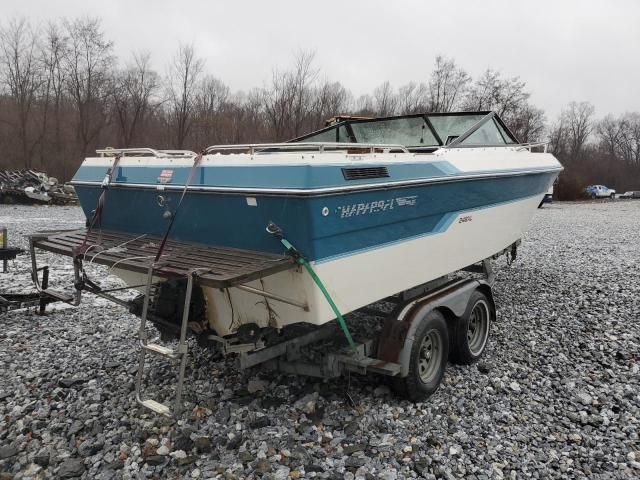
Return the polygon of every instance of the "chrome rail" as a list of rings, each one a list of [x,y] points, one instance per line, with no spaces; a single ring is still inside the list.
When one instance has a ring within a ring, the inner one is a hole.
[[[549,142],[536,142],[534,143],[528,143],[519,145],[516,149],[516,151],[527,150],[532,153],[532,149],[535,148],[543,147],[543,152],[546,153],[548,148]]]
[[[204,149],[204,154],[210,154],[214,152],[227,152],[237,150],[241,150],[246,151],[250,154],[258,153],[263,150],[274,149],[294,151],[307,151],[312,150],[322,152],[329,150],[360,149],[369,149],[371,154],[378,150],[382,150],[385,154],[392,150],[399,150],[403,153],[411,153],[404,145],[388,144],[352,143],[328,142],[292,142],[290,143],[265,143],[261,144],[215,145],[210,146]]]
[[[121,154],[123,156],[127,156],[127,154],[150,154],[155,157],[194,157],[198,154],[189,150],[161,150],[145,147],[141,147],[139,148],[108,148],[95,150],[100,156]]]

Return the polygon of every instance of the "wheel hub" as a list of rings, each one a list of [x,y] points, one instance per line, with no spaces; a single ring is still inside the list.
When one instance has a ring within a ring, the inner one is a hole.
[[[483,350],[487,340],[490,319],[488,305],[483,301],[478,301],[473,308],[469,318],[467,332],[467,341],[469,349],[473,355],[479,355]]]
[[[419,375],[420,378],[423,383],[430,383],[434,378],[439,370],[441,359],[442,342],[440,337],[436,331],[430,331],[423,339],[420,347],[418,363]]]

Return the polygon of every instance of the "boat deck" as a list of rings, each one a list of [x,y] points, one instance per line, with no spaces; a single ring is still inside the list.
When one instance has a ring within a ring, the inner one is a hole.
[[[290,256],[173,240],[169,239],[166,244],[161,257],[154,270],[154,275],[163,278],[184,277],[195,270],[198,284],[217,288],[227,288],[247,283],[295,267],[294,261]],[[93,263],[139,273],[147,273],[151,261],[155,258],[162,238],[149,235],[138,235],[106,230],[90,231],[87,238],[85,253],[78,256],[86,263]],[[86,233],[86,229],[60,232],[44,232],[30,236],[34,247],[49,252],[71,257],[83,243]]]

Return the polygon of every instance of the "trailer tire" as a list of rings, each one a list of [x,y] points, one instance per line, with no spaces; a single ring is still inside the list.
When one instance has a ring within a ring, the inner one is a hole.
[[[406,377],[393,377],[392,384],[394,391],[399,395],[412,401],[422,401],[437,391],[445,372],[448,356],[449,345],[447,324],[443,315],[438,310],[430,310],[422,319],[416,331],[409,360],[409,369]]]
[[[471,296],[464,314],[453,322],[450,337],[450,359],[453,363],[465,365],[471,364],[480,359],[486,347],[490,333],[493,314],[492,304],[484,293],[476,290]]]

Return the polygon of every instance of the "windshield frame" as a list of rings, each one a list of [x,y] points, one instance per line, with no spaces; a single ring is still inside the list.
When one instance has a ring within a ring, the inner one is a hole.
[[[353,119],[336,117],[338,121],[318,130],[309,133],[288,141],[297,142],[309,141],[309,137],[314,137],[326,132],[335,130],[336,142],[338,141],[339,128],[344,127],[352,144],[364,143],[358,141],[352,125],[366,123],[382,122],[407,118],[422,118],[437,143],[436,145],[404,145],[408,150],[414,152],[431,152],[441,148],[463,148],[496,147],[519,145],[519,141],[496,113],[491,111],[467,111],[463,112],[449,112],[423,113],[395,116],[364,118]],[[457,116],[477,116],[482,114],[482,118],[463,133],[446,145],[446,139],[441,138],[430,119],[434,117]],[[488,122],[493,120],[498,124],[496,128],[505,143],[497,144],[473,144],[465,145],[464,141]]]

